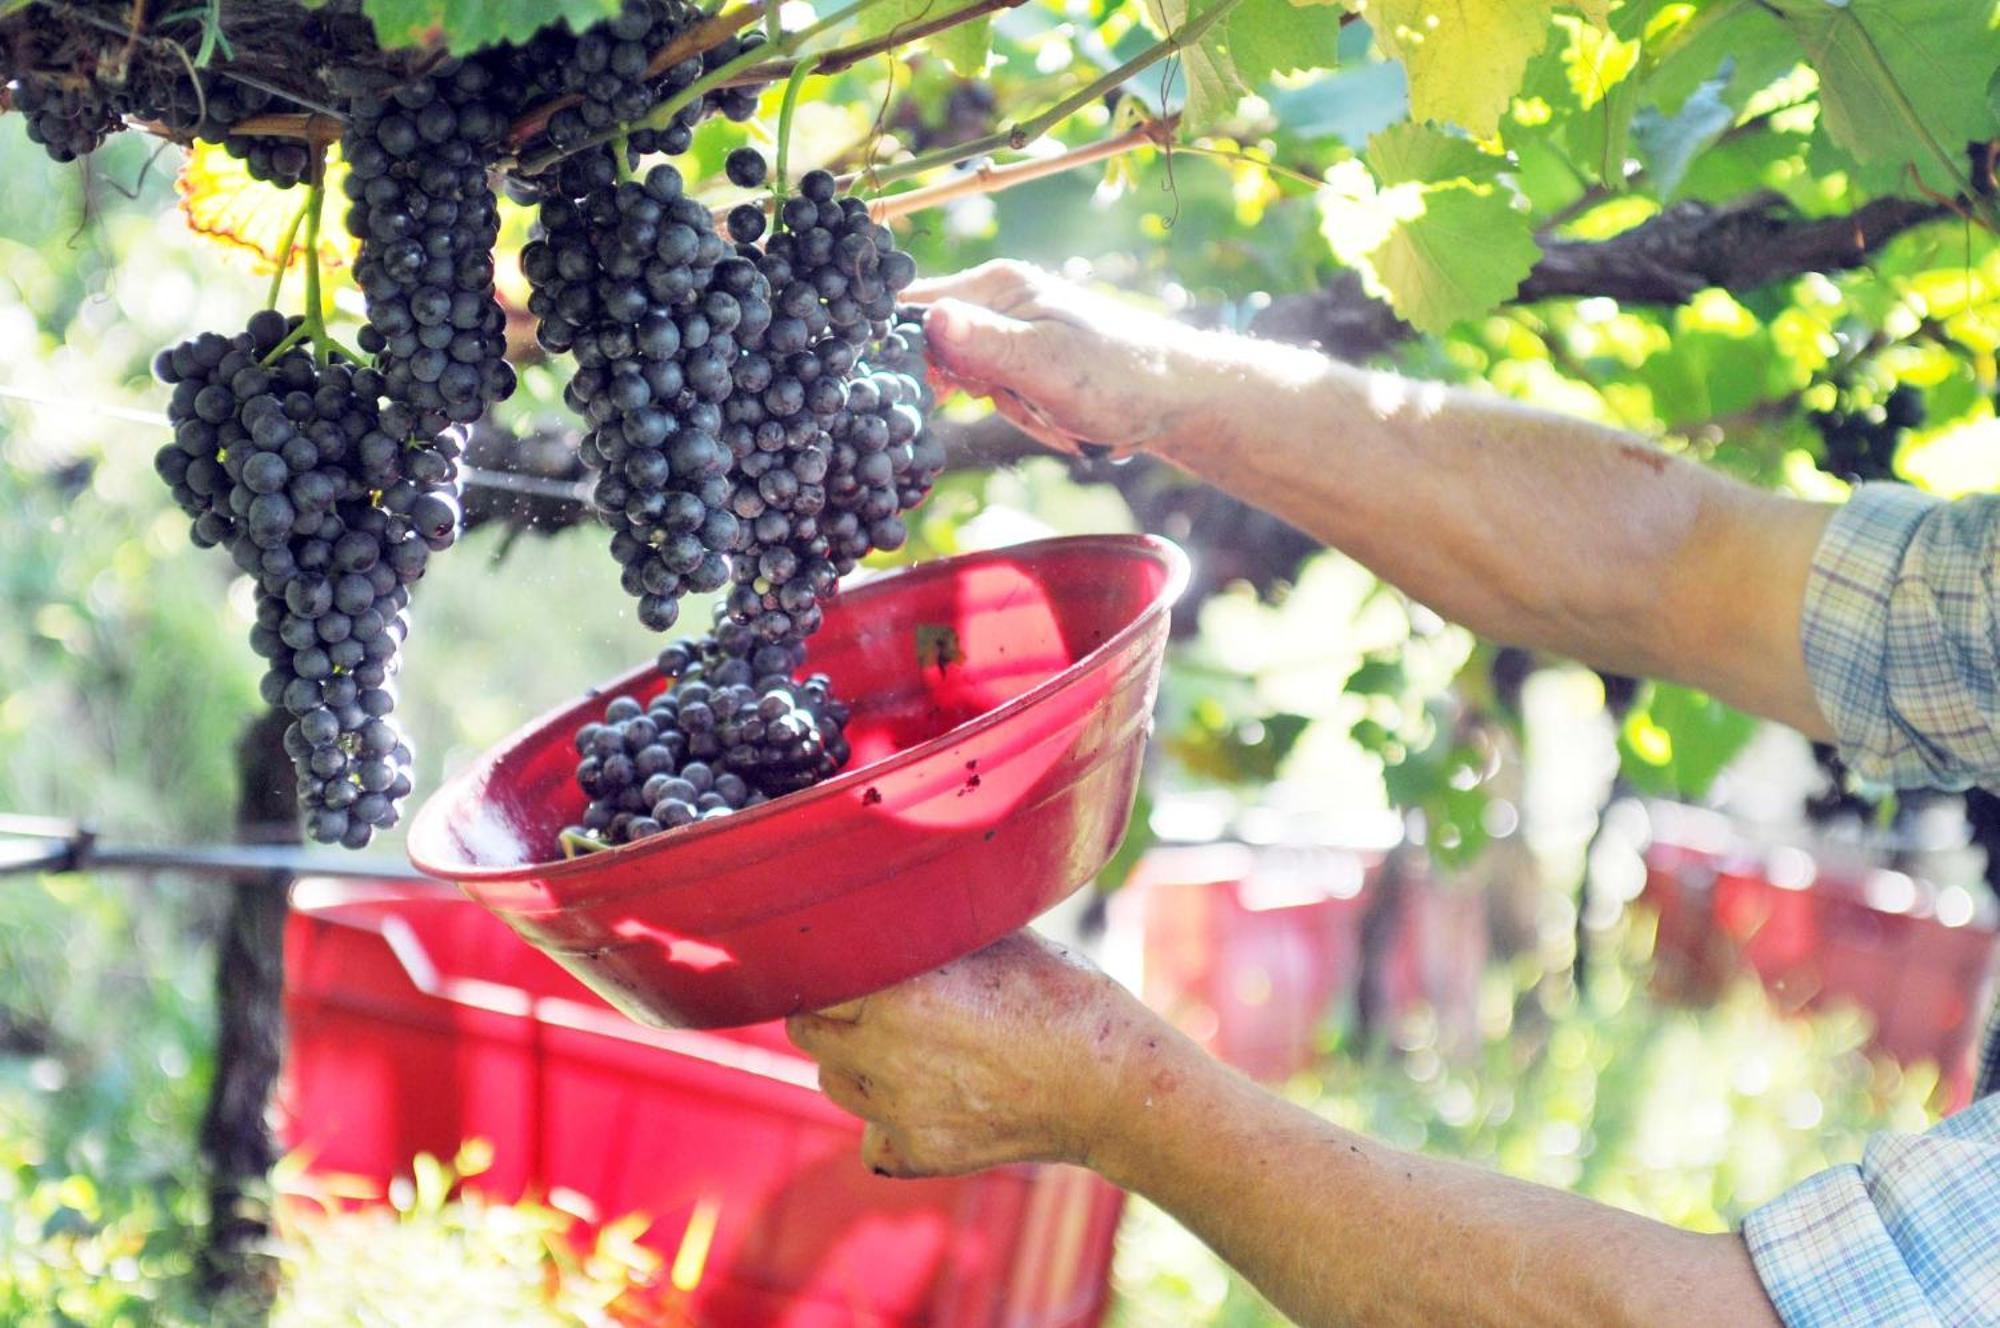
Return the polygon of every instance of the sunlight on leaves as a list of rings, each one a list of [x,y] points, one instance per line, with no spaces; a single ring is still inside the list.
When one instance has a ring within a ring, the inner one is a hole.
[[[292,225],[307,197],[303,186],[285,190],[250,177],[246,163],[230,155],[221,144],[199,143],[191,149],[175,184],[188,229],[226,253],[248,261],[253,270],[269,274],[277,265],[289,231],[294,233],[287,267],[303,266],[303,228],[293,232]],[[322,224],[318,245],[322,267],[343,267],[350,264],[358,247],[338,224]],[[331,154],[327,169],[328,215],[338,211],[345,168],[336,154]]]
[[[1552,0],[1495,0],[1470,4],[1463,0],[1373,0],[1355,8],[1369,19],[1384,50],[1408,69],[1413,118],[1454,123],[1482,136],[1493,133],[1514,94],[1520,89],[1529,59],[1546,46],[1551,30]]]

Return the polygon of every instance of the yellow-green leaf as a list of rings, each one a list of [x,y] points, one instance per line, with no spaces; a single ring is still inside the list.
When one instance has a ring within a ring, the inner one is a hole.
[[[1385,51],[1404,64],[1408,77],[1412,118],[1454,123],[1482,136],[1491,134],[1522,83],[1528,61],[1548,43],[1554,0],[1370,0],[1364,11]]]
[[[889,36],[896,31],[946,17],[969,6],[972,0],[881,0],[857,16],[852,36],[859,41]],[[963,77],[976,77],[983,73],[991,46],[991,21],[989,16],[946,29],[903,50],[925,45]]]
[[[1528,216],[1511,205],[1511,194],[1498,184],[1479,184],[1463,178],[1437,185],[1410,180],[1377,189],[1355,162],[1335,167],[1320,197],[1322,231],[1336,256],[1360,273],[1367,288],[1386,299],[1403,318],[1422,331],[1439,335],[1462,320],[1483,314],[1512,297],[1540,255]],[[1392,143],[1389,158],[1405,145]]]
[[[1179,53],[1186,83],[1185,125],[1198,129],[1225,123],[1245,94],[1257,91],[1277,74],[1334,66],[1338,55],[1339,17],[1323,7],[1289,0],[1237,0],[1229,14],[1204,33],[1199,41]],[[1214,3],[1194,5],[1187,0],[1147,0],[1147,11],[1156,30],[1169,34],[1200,18]]]
[[[295,246],[288,252],[286,266],[296,266],[303,261],[303,227],[293,232],[292,225],[308,195],[303,186],[287,190],[251,178],[246,163],[230,155],[221,144],[199,143],[192,148],[176,180],[180,207],[190,230],[227,251],[249,260],[254,270],[267,273],[275,270],[289,230]],[[330,215],[321,227],[318,246],[322,267],[341,267],[352,261],[354,242]],[[340,187],[345,168],[334,155],[327,164],[328,193],[336,200],[343,197]],[[339,205],[328,202],[329,214]]]
[[[1207,128],[1230,116],[1247,87],[1213,27],[1202,40],[1182,50],[1179,57],[1186,88],[1183,122],[1189,128]],[[1146,0],[1146,10],[1155,28],[1163,34],[1177,32],[1190,20],[1190,0]]]
[[[1461,177],[1484,183],[1492,181],[1503,160],[1484,152],[1471,142],[1428,126],[1405,122],[1378,132],[1368,143],[1364,158],[1379,184],[1386,187],[1411,182],[1430,185]]]

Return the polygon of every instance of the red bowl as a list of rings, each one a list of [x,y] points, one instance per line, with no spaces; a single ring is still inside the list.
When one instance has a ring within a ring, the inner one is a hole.
[[[1186,558],[1171,543],[1145,536],[1093,536],[1043,541],[916,566],[845,592],[829,608],[808,660],[852,704],[850,769],[828,782],[760,807],[573,860],[552,859],[559,829],[582,815],[572,734],[618,694],[646,699],[664,685],[655,667],[637,669],[523,730],[449,782],[418,812],[408,843],[418,869],[453,882],[634,1019],[661,1026],[724,1027],[759,1022],[860,997],[939,966],[1012,932],[1092,879],[1123,838],[1140,770],[1173,603],[1187,580]]]

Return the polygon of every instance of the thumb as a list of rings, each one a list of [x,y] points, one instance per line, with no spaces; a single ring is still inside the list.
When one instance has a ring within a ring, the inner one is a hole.
[[[929,307],[924,326],[926,341],[932,355],[953,378],[1033,390],[1039,359],[1030,343],[1039,330],[1034,324],[1006,317],[981,306],[954,299],[941,299]]]

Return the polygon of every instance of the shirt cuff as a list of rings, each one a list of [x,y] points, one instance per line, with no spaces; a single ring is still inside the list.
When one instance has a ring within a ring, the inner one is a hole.
[[[1820,708],[1835,733],[1844,761],[1862,778],[1886,784],[1933,782],[1922,762],[1912,764],[1908,741],[1893,722],[1889,685],[1892,600],[1908,550],[1922,522],[1942,501],[1902,484],[1861,485],[1827,523],[1810,571],[1801,622],[1801,640],[1807,673]]]
[[[1785,1328],[1935,1328],[1940,1322],[1870,1198],[1858,1168],[1849,1164],[1817,1174],[1749,1215],[1741,1230],[1761,1281]]]

